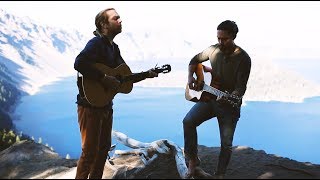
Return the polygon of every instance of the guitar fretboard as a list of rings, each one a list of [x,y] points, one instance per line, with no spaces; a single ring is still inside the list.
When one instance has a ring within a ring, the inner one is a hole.
[[[206,84],[204,84],[203,89],[203,91],[206,91],[217,96],[218,97],[228,97],[228,94],[224,92],[213,87]]]
[[[121,82],[125,82],[134,80],[138,79],[142,79],[147,76],[148,72],[140,72],[142,73],[137,73],[125,76],[124,75],[121,79]]]
[[[129,75],[122,77],[120,77],[121,82],[132,81],[132,80],[134,81],[138,79],[141,79],[146,78],[149,73],[148,71],[144,71],[146,72],[137,73]],[[171,66],[168,64],[166,64],[161,67],[157,67],[152,70],[153,72],[158,73],[167,73],[171,71]]]

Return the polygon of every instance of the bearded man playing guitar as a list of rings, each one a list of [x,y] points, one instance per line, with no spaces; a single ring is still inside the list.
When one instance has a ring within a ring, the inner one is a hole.
[[[132,84],[143,80],[147,78],[153,78],[158,76],[159,71],[151,69],[143,73],[131,73],[130,69],[126,64],[120,54],[120,50],[117,44],[113,42],[114,37],[122,31],[122,21],[119,15],[114,8],[109,8],[97,13],[95,20],[96,29],[94,32],[95,37],[88,41],[85,47],[75,59],[74,67],[82,76],[78,76],[77,82],[79,93],[77,96],[78,111],[78,120],[81,136],[81,144],[82,152],[77,165],[76,179],[102,179],[104,166],[111,146],[111,139],[113,117],[112,100],[114,96],[117,92],[129,93],[132,88]],[[171,70],[169,67],[167,72]]]
[[[218,43],[210,46],[192,58],[189,64],[188,81],[186,90],[193,90],[198,91],[203,90],[206,94],[198,98],[186,98],[189,100],[196,101],[196,103],[190,110],[183,119],[184,139],[184,150],[186,158],[186,163],[188,167],[188,177],[193,177],[197,178],[197,170],[200,164],[200,160],[197,155],[198,151],[197,127],[204,122],[216,116],[219,126],[221,146],[217,168],[214,172],[215,178],[222,178],[225,176],[228,164],[230,160],[232,152],[232,145],[235,129],[240,116],[240,110],[242,101],[242,97],[245,93],[250,72],[251,66],[251,59],[247,53],[233,42],[238,32],[238,27],[234,21],[226,20],[219,24],[217,28],[217,35]],[[212,79],[210,86],[205,84],[203,80],[203,67],[201,63],[210,59],[211,68],[204,67],[205,71],[211,71]],[[216,95],[211,98],[207,97],[208,92],[212,95]],[[194,76],[196,73],[197,79]]]

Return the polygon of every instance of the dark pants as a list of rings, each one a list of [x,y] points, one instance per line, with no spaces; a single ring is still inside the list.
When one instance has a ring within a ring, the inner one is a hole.
[[[190,110],[185,117],[183,121],[184,135],[184,149],[187,159],[192,159],[190,158],[197,159],[198,148],[197,150],[198,145],[197,130],[196,131],[197,126],[210,119],[217,116],[219,126],[221,150],[220,149],[219,160],[217,170],[217,174],[226,174],[226,169],[229,163],[232,152],[232,146],[233,138],[237,122],[239,118],[232,110],[232,108],[224,107],[218,105],[216,101],[212,101],[208,102],[199,102],[194,105]]]
[[[82,152],[79,160],[77,166],[76,179],[88,179],[88,175],[90,179],[101,179],[103,174],[104,167],[111,145],[112,119],[113,121],[113,110],[111,107],[106,109],[105,108],[101,109],[89,108],[78,105],[78,121],[80,129],[82,146]]]

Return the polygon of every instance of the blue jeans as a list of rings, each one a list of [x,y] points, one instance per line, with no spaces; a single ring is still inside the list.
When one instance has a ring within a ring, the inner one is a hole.
[[[197,147],[198,147],[197,128],[200,124],[216,116],[218,121],[219,126],[221,150],[220,149],[219,160],[217,170],[217,174],[225,174],[227,166],[228,166],[232,152],[232,146],[233,138],[237,122],[239,120],[239,116],[233,112],[232,108],[218,104],[215,100],[207,102],[197,102],[190,110],[186,115],[183,121],[184,135],[184,148],[185,154],[187,159],[193,158],[197,158],[198,151]]]

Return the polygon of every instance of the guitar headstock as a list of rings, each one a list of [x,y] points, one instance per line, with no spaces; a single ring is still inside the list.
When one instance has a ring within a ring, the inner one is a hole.
[[[167,73],[171,71],[171,66],[169,64],[165,64],[167,65],[164,65],[160,67],[155,67],[153,70],[154,72],[159,73]]]

